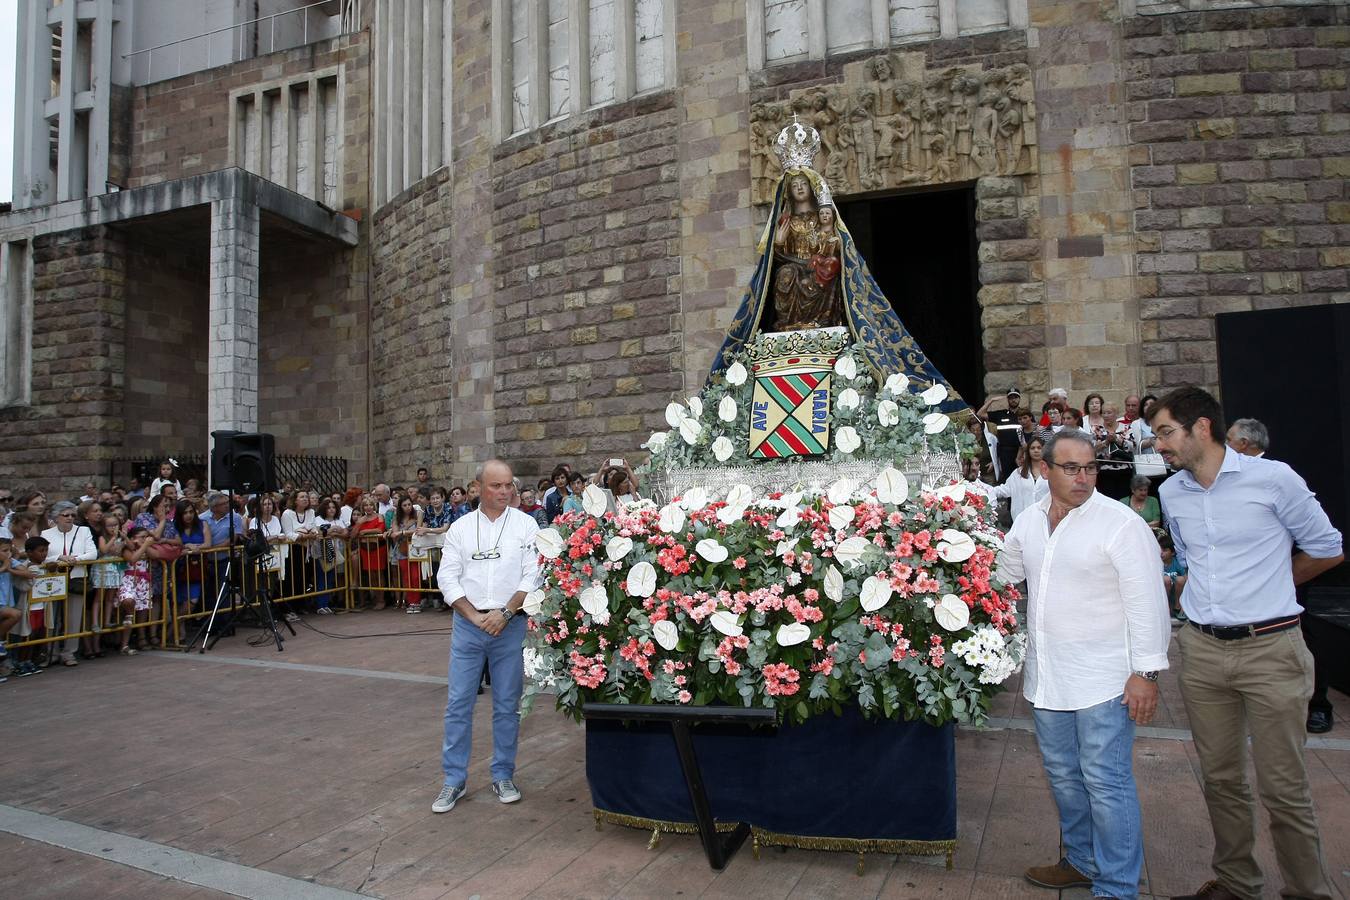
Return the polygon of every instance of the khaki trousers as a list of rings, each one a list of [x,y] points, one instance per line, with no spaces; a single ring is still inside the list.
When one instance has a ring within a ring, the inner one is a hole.
[[[1258,791],[1268,815],[1278,864],[1284,881],[1281,896],[1329,900],[1332,896],[1322,863],[1320,843],[1304,759],[1307,704],[1313,689],[1313,659],[1298,628],[1251,638],[1222,642],[1188,625],[1181,628],[1177,638],[1183,661],[1180,684],[1202,770],[1203,789],[1215,839],[1213,870],[1225,887],[1241,897],[1260,900],[1264,877],[1252,854],[1255,837],[1255,805],[1246,777],[1247,737],[1250,733]]]

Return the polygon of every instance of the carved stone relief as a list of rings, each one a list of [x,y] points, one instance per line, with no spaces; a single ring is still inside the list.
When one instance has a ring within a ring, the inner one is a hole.
[[[752,191],[754,203],[770,203],[781,170],[770,146],[777,133],[794,118],[814,126],[822,137],[822,151],[816,162],[836,196],[918,185],[974,180],[983,176],[1024,174],[1034,171],[1036,146],[1035,107],[1030,66],[1023,64],[997,69],[964,66],[928,71],[923,53],[892,53],[845,65],[843,83],[793,90],[786,100],[753,103],[751,110]]]

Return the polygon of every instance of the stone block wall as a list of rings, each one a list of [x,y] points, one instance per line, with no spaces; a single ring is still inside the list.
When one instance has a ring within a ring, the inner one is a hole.
[[[40,237],[33,241],[34,302],[31,385],[31,406],[6,408],[0,435],[0,472],[5,472],[4,483],[20,490],[33,487],[63,496],[77,490],[91,477],[106,478],[106,461],[120,454],[123,428],[121,394],[123,307],[126,264],[122,239],[110,229],[99,227]]]
[[[670,290],[670,279],[679,273],[679,111],[673,92],[662,92],[600,110],[501,144],[493,164],[494,300],[491,338],[495,352],[494,429],[496,452],[516,462],[522,475],[538,478],[560,460],[594,471],[602,457],[635,455],[671,397],[683,387],[678,293]]]
[[[448,246],[451,228],[450,203],[453,188],[448,167],[419,182],[393,200],[379,214],[373,226],[370,349],[371,356],[370,439],[374,464],[372,477],[398,484],[412,480],[419,466],[428,466],[434,478],[448,479],[453,446],[450,438],[453,355],[450,348],[451,323],[446,298],[452,261]]]
[[[368,476],[366,436],[368,429],[368,312],[364,297],[364,248],[348,250],[308,242],[264,249],[260,285],[258,385],[259,430],[275,434],[277,453],[347,457],[349,478],[353,484],[365,484]]]
[[[128,187],[136,187],[218,170],[230,166],[230,117],[234,112],[230,100],[230,92],[339,65],[345,78],[343,151],[346,159],[339,208],[363,207],[367,201],[367,155],[369,120],[369,61],[367,32],[359,32],[233,63],[136,88],[130,103],[130,158]]]
[[[1131,168],[1136,210],[1142,353],[1147,387],[1156,391],[1189,382],[1216,388],[1218,372],[1213,316],[1218,313],[1350,301],[1350,89],[1350,8],[1339,5],[1190,13],[1132,19],[1125,23],[1130,129],[1137,156]]]
[[[135,238],[135,230],[126,243],[128,255],[125,294],[125,325],[118,341],[124,341],[123,405],[124,439],[119,456],[208,453],[207,384],[208,271],[205,246],[188,248]]]

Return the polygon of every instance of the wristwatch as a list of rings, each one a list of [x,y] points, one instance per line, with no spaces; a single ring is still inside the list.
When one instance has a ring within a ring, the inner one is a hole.
[[[1151,682],[1157,682],[1160,672],[1156,671],[1135,671],[1132,673],[1136,676]]]
[[[506,607],[502,607],[499,611],[508,622],[514,617],[515,613],[511,611]],[[1156,672],[1155,675],[1156,678]]]

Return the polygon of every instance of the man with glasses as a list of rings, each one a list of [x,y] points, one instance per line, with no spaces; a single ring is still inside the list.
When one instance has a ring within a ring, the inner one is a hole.
[[[1294,587],[1343,562],[1342,538],[1302,478],[1283,462],[1241,454],[1225,444],[1225,425],[1219,402],[1198,387],[1174,390],[1156,403],[1149,415],[1159,453],[1179,472],[1160,487],[1164,521],[1171,533],[1177,554],[1190,571],[1180,602],[1189,621],[1176,636],[1184,662],[1180,684],[1201,768],[1204,794],[1215,839],[1212,867],[1216,877],[1187,897],[1220,900],[1263,897],[1263,875],[1253,853],[1255,832],[1254,802],[1246,774],[1249,739],[1261,800],[1269,815],[1276,860],[1284,880],[1281,895],[1322,900],[1333,897],[1325,871],[1304,757],[1305,717],[1314,685],[1314,663],[1299,628],[1302,611]]]
[[[1095,491],[1098,464],[1092,439],[1080,431],[1061,431],[1046,444],[1041,465],[1051,493],[1018,516],[1006,539],[1001,561],[1009,581],[1028,580],[1028,644],[1023,689],[1033,708],[1035,731],[1060,818],[1064,855],[1057,863],[1029,868],[1025,877],[1035,885],[1056,889],[1091,886],[1094,897],[1136,898],[1143,861],[1142,825],[1132,766],[1133,727],[1150,722],[1157,706],[1157,672],[1166,667],[1170,626],[1158,546],[1148,526],[1133,510]]]
[[[437,579],[440,590],[454,611],[449,666],[449,687],[442,752],[443,788],[432,806],[433,813],[447,813],[466,792],[474,704],[485,661],[490,672],[493,712],[492,790],[503,804],[522,799],[513,781],[520,718],[519,707],[523,684],[523,644],[526,632],[525,617],[520,614],[526,595],[540,584],[539,555],[534,542],[540,528],[532,517],[514,507],[514,476],[507,463],[493,459],[484,464],[477,475],[481,490],[479,507],[456,520],[446,533]]]

